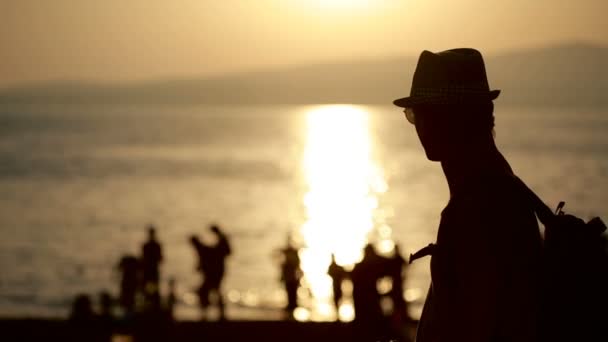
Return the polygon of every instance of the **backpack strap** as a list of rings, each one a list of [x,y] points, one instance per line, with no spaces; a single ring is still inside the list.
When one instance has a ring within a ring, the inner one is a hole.
[[[550,225],[554,220],[556,215],[553,212],[518,176],[513,176],[516,185],[524,195],[532,206],[539,220],[546,226]],[[437,246],[432,243],[409,256],[409,264],[410,264],[417,259],[427,256],[432,255]],[[557,209],[560,210],[563,205],[562,201]]]
[[[528,199],[534,208],[534,210],[537,215],[539,220],[546,226],[550,224],[553,220],[555,216],[554,212],[532,191],[518,176],[514,176],[515,181],[517,185],[521,189],[523,193]]]

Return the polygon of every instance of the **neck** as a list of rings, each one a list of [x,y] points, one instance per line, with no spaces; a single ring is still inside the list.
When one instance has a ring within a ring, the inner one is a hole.
[[[446,177],[451,196],[465,187],[468,180],[475,179],[486,175],[497,174],[507,174],[512,172],[508,163],[493,143],[486,145],[482,148],[472,149],[465,149],[460,153],[452,153],[450,157],[441,161],[442,168]]]

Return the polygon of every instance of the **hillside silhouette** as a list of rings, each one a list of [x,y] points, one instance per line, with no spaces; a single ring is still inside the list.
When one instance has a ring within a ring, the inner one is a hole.
[[[195,79],[181,79],[109,84],[77,82],[48,82],[0,90],[0,104],[46,104],[50,103],[131,104],[300,104],[325,103],[390,104],[393,99],[408,93],[418,56],[377,59],[345,61],[239,73],[218,77]],[[503,90],[499,102],[507,104],[536,105],[608,106],[608,47],[598,46],[582,43],[571,43],[552,47],[525,49],[486,57],[486,64],[491,88]]]

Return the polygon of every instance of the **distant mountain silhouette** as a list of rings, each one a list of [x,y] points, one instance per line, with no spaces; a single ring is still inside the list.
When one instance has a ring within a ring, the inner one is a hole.
[[[95,103],[202,104],[293,104],[316,103],[345,103],[390,104],[394,98],[407,94],[418,56],[393,58],[338,62],[234,74],[203,79],[154,81],[123,84],[101,84],[78,82],[49,82],[9,89],[0,90],[0,104]],[[500,103],[530,105],[580,105],[601,106],[608,105],[608,48],[581,43],[575,43],[551,47],[521,50],[503,54],[486,56],[486,64],[491,88],[502,90]]]
[[[500,101],[507,103],[528,104],[577,105],[603,106],[608,105],[608,48],[581,43],[577,43],[540,49],[534,49],[514,52],[490,58],[487,63],[487,67],[491,86],[502,89]]]

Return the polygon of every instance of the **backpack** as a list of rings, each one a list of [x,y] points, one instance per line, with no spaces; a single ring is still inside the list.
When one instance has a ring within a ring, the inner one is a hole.
[[[543,280],[541,318],[543,341],[608,341],[608,260],[606,226],[598,216],[586,222],[577,217],[563,212],[565,202],[560,202],[554,213],[522,180],[516,179],[533,208],[538,218],[545,228],[543,243]]]

